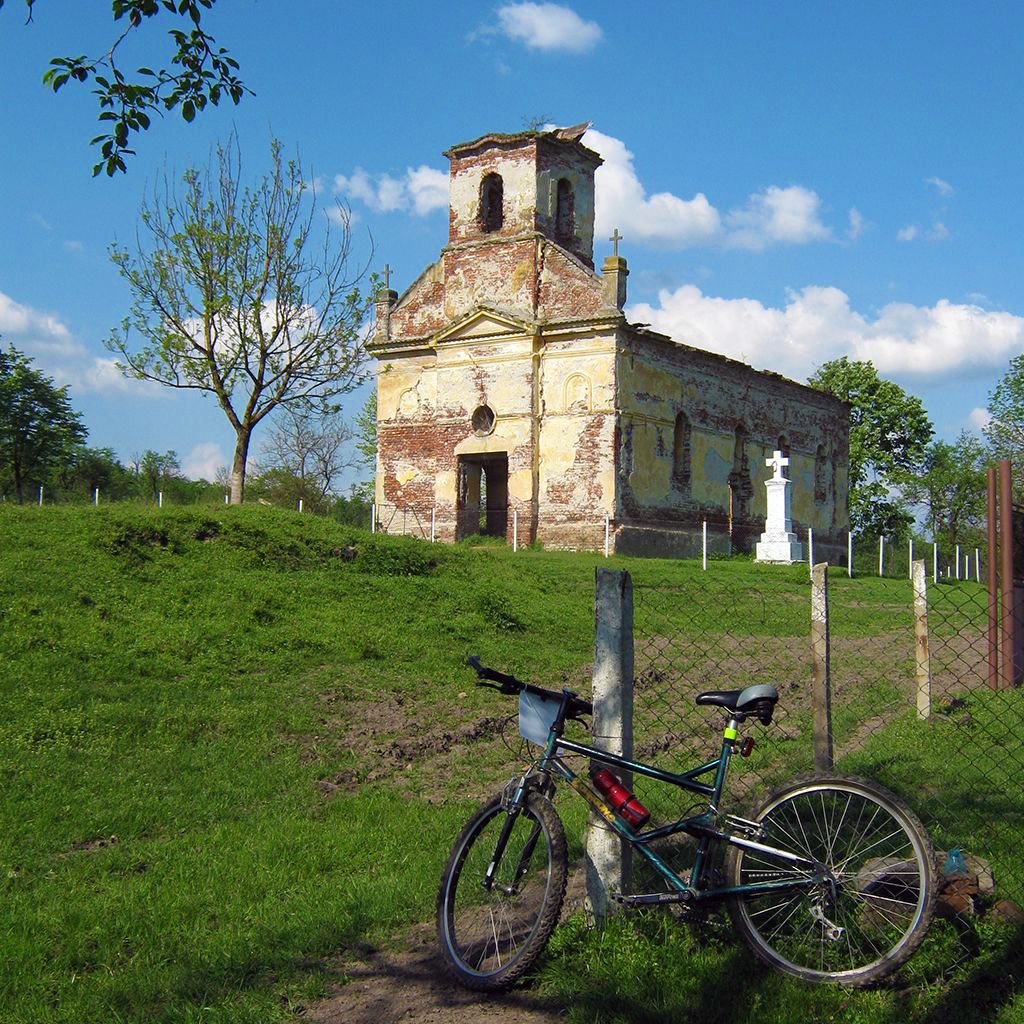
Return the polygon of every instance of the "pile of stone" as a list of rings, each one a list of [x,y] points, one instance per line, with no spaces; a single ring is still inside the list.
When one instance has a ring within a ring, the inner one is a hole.
[[[1010,899],[997,897],[995,878],[989,863],[984,859],[955,848],[938,856],[938,863],[942,865],[938,880],[937,915],[951,919],[957,917],[971,917],[987,913],[994,919],[1007,923],[1017,924],[1024,923],[1024,909]]]

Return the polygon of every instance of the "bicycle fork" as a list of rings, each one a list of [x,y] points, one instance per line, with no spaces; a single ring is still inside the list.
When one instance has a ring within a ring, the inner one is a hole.
[[[496,844],[495,850],[481,883],[482,887],[489,892],[495,888],[495,876],[507,846],[517,819],[525,805],[527,789],[525,776],[518,783],[511,799],[507,801],[506,818]],[[496,887],[506,895],[512,895],[517,891],[518,883],[525,875],[541,832],[540,822],[533,824],[530,835],[525,843],[510,885]]]

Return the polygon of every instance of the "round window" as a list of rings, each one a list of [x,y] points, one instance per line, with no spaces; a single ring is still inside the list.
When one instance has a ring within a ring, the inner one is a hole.
[[[485,435],[489,434],[493,431],[495,424],[495,415],[492,409],[486,405],[482,405],[475,410],[472,416],[472,426],[475,433],[479,435]]]

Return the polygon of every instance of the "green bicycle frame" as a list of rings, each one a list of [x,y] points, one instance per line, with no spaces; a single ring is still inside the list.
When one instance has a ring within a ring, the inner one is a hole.
[[[560,713],[551,728],[544,753],[536,766],[545,776],[555,775],[580,794],[619,836],[653,865],[683,902],[715,900],[731,896],[791,891],[795,888],[811,888],[824,882],[823,865],[787,850],[783,850],[746,837],[725,832],[718,828],[719,805],[737,738],[737,719],[730,719],[723,736],[721,751],[717,758],[683,773],[674,773],[564,738],[564,713]],[[707,810],[646,832],[638,832],[616,815],[593,790],[558,756],[563,752],[585,756],[594,761],[709,797]],[[761,852],[807,869],[807,878],[768,881],[736,886],[705,887],[702,882],[711,843],[720,842]],[[681,877],[650,849],[650,843],[683,832],[698,839],[698,847],[688,881]],[[728,814],[726,821],[756,835],[757,824]],[[525,788],[525,777],[512,800],[513,806],[518,806]],[[649,903],[667,902],[665,894],[650,894]],[[500,859],[505,844],[499,841],[491,867]],[[713,771],[715,775],[713,784],[697,780]],[[632,904],[643,904],[645,897],[631,897]]]

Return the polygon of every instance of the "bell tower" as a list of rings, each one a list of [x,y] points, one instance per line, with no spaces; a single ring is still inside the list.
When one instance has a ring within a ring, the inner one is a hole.
[[[583,145],[580,140],[590,122],[570,128],[512,134],[489,134],[473,141],[454,146],[444,153],[450,160],[450,216],[449,249],[515,240],[540,234],[593,269],[594,173],[602,161],[599,155]]]

